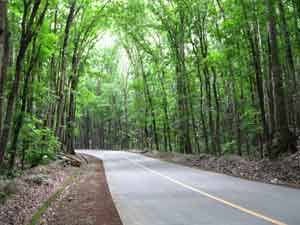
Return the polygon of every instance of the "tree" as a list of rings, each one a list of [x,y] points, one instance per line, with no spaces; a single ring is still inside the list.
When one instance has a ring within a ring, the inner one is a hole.
[[[7,9],[7,3],[5,0],[1,0],[0,3],[0,136],[2,133],[2,126],[3,114],[4,86],[7,74],[8,63],[9,55],[9,37],[10,35],[8,30]],[[0,148],[0,165],[3,160],[5,151],[3,147],[1,150]]]
[[[271,65],[273,88],[274,99],[276,122],[276,130],[279,136],[278,138],[279,143],[278,150],[274,152],[275,158],[280,153],[286,151],[291,141],[291,135],[288,126],[287,113],[286,109],[285,96],[283,82],[281,67],[279,62],[277,38],[276,23],[276,18],[274,6],[272,0],[267,0],[266,3],[268,12],[270,43]]]
[[[27,1],[23,0],[23,7],[24,7],[22,20],[21,25],[21,33],[20,44],[16,60],[15,67],[15,75],[10,93],[8,98],[7,105],[6,115],[3,126],[3,130],[1,134],[0,149],[1,155],[3,155],[6,149],[7,144],[9,135],[11,128],[11,123],[13,116],[15,101],[16,97],[18,97],[19,88],[21,77],[23,65],[24,58],[28,47],[34,37],[38,34],[39,30],[43,23],[46,11],[49,5],[48,0],[42,5],[40,0],[34,1]]]

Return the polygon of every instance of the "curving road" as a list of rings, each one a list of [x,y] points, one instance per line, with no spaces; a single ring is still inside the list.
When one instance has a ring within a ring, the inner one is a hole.
[[[125,152],[81,150],[79,152],[92,155],[102,159],[104,162],[110,190],[124,225],[266,225],[271,224],[282,225],[286,224],[291,225],[300,225],[300,190],[245,180],[215,173],[186,167],[150,158],[137,154]]]

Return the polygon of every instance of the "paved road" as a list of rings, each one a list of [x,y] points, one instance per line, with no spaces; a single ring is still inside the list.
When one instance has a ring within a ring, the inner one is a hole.
[[[110,188],[113,197],[124,225],[262,225],[273,224],[282,225],[286,224],[291,225],[300,225],[300,190],[245,180],[228,176],[186,167],[146,157],[136,154],[124,152],[102,151],[83,151],[102,159],[103,159]]]

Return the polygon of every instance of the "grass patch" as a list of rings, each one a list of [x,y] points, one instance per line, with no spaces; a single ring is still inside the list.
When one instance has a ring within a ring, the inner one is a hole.
[[[0,192],[0,204],[3,204],[5,201],[7,197],[7,194],[3,192]]]
[[[17,169],[10,169],[4,168],[0,168],[0,179],[13,179],[22,175],[22,171]]]

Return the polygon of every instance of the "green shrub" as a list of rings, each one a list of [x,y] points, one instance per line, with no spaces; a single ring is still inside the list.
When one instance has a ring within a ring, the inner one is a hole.
[[[234,148],[235,150],[234,146],[236,145],[236,141],[234,140],[232,140],[232,141],[224,143],[223,145],[222,143],[222,154],[226,155],[227,154],[233,154],[234,152]]]
[[[60,143],[52,130],[47,127],[42,127],[42,121],[35,118],[31,118],[33,119],[27,121],[22,131],[22,139],[23,143],[26,143],[25,158],[25,162],[31,166],[35,166],[39,164],[43,164],[55,159],[57,153],[60,148]]]
[[[7,194],[5,193],[0,191],[0,204],[2,204],[5,200],[7,196]]]
[[[17,177],[21,175],[22,173],[23,172],[15,168],[13,169],[4,168],[0,168],[0,180],[3,179],[12,179]]]

